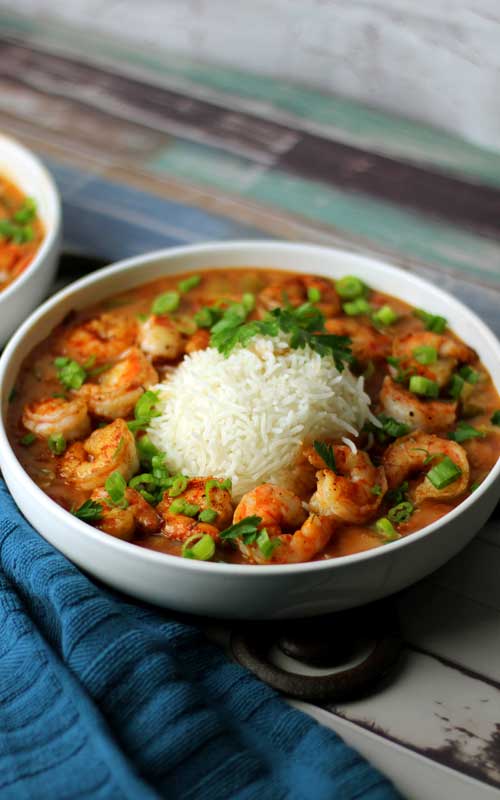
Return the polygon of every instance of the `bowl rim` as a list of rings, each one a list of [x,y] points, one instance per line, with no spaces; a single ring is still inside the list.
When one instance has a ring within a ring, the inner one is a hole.
[[[37,182],[45,183],[53,209],[53,221],[49,224],[44,221],[45,234],[41,244],[27,268],[10,284],[0,292],[0,303],[14,294],[17,289],[22,289],[23,286],[44,262],[47,255],[51,250],[60,233],[61,223],[61,205],[60,196],[54,180],[49,172],[36,154],[16,139],[0,132],[0,151],[5,143],[7,147],[17,151],[33,166]],[[16,170],[15,165],[9,177],[15,184],[16,178]]]
[[[48,514],[55,515],[62,524],[70,527],[72,531],[127,557],[132,556],[146,563],[174,567],[184,570],[216,575],[253,575],[261,577],[316,572],[343,567],[390,556],[389,554],[427,538],[446,524],[453,522],[486,494],[500,474],[500,458],[478,488],[457,506],[434,522],[407,536],[383,546],[336,558],[293,564],[254,565],[196,561],[152,550],[115,538],[83,522],[57,504],[34,482],[15,455],[7,436],[4,420],[5,403],[2,401],[2,412],[0,416],[0,460],[5,471],[16,472],[19,480],[24,487],[43,507]],[[500,342],[492,331],[478,316],[459,300],[421,277],[374,257],[332,247],[268,239],[216,241],[206,243],[165,248],[127,258],[84,276],[61,290],[47,300],[27,318],[8,343],[0,359],[0,392],[5,393],[5,374],[18,347],[29,334],[31,327],[68,297],[113,275],[134,270],[164,259],[231,250],[236,248],[246,250],[250,258],[253,250],[260,251],[264,248],[282,253],[285,260],[288,252],[315,253],[326,256],[333,252],[348,259],[376,267],[424,289],[429,289],[444,302],[452,302],[462,314],[473,319],[486,343],[495,350],[500,360]]]

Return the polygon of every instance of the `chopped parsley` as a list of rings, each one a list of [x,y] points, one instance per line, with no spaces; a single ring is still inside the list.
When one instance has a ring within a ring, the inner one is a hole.
[[[320,441],[314,440],[313,445],[314,449],[318,455],[322,458],[328,469],[329,469],[335,473],[336,471],[336,464],[334,452],[332,446],[326,443]]]
[[[82,504],[79,508],[70,510],[72,514],[81,520],[88,522],[101,520],[104,508],[101,504],[89,499]]]
[[[475,438],[484,438],[486,434],[463,421],[460,421],[457,425],[456,429],[448,434],[448,438],[459,443]]]
[[[244,544],[248,545],[252,544],[256,541],[259,534],[259,526],[262,522],[262,518],[256,515],[252,515],[247,517],[232,525],[220,533],[220,537],[221,541],[230,541],[240,537]]]

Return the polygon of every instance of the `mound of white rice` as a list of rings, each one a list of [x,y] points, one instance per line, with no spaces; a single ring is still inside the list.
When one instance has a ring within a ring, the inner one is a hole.
[[[166,462],[171,471],[196,476],[230,477],[233,482],[233,495],[236,499],[259,483],[270,481],[286,485],[286,469],[292,465],[303,443],[322,438],[339,438],[356,434],[371,415],[369,408],[370,399],[363,389],[363,379],[353,376],[349,370],[338,371],[331,357],[323,357],[309,348],[291,350],[284,336],[273,338],[258,336],[246,348],[238,347],[226,358],[215,349],[211,348],[191,354],[156,388],[160,394],[159,408],[161,416],[154,418],[148,432],[155,445],[167,454]]]

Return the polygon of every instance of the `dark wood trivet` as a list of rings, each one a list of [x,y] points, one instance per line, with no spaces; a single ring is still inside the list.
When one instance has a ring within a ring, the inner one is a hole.
[[[309,619],[263,623],[249,623],[233,631],[231,637],[232,652],[238,661],[274,688],[294,698],[312,702],[333,702],[356,698],[374,690],[396,665],[401,652],[401,640],[394,597],[362,608]],[[279,668],[270,662],[269,653],[274,644],[285,654],[307,665],[338,670],[326,675],[312,676],[295,673]],[[361,644],[371,643],[370,653],[352,666],[339,670],[340,666],[354,658]]]

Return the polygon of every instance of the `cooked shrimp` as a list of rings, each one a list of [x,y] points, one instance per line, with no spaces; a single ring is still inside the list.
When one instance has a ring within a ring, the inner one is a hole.
[[[420,398],[387,376],[384,380],[379,397],[382,408],[386,414],[399,422],[407,425],[413,430],[419,429],[427,433],[433,433],[454,424],[456,419],[457,405],[456,401],[428,400]]]
[[[108,534],[124,540],[130,541],[136,532],[148,535],[156,533],[161,529],[161,519],[159,515],[138,492],[130,488],[125,489],[124,497],[128,504],[125,509],[114,505],[110,502],[109,495],[104,487],[98,487],[92,493],[90,499],[99,503],[102,507],[103,511],[97,527]]]
[[[198,507],[200,511],[211,509],[217,513],[217,517],[211,525],[221,531],[230,525],[233,517],[233,506],[229,490],[208,483],[214,481],[211,476],[200,478],[191,478],[188,482],[186,490],[175,497],[170,497],[166,491],[157,508],[158,512],[165,518],[170,515],[170,506],[175,500],[182,499],[187,503]],[[186,517],[192,522],[192,518]]]
[[[175,361],[184,353],[184,343],[181,333],[169,317],[163,316],[151,315],[145,322],[141,323],[139,333],[139,344],[144,353],[145,353],[155,361]]]
[[[62,434],[66,441],[77,439],[88,435],[90,431],[90,419],[88,413],[87,405],[83,399],[76,397],[68,401],[62,398],[50,398],[33,402],[26,405],[23,412],[22,421],[26,428],[37,435],[46,438],[55,434]]]
[[[336,472],[326,468],[322,460],[315,452],[311,452],[309,459],[314,466],[323,467],[317,474],[317,488],[309,503],[311,510],[323,516],[332,516],[342,521],[357,524],[368,521],[377,511],[387,490],[387,481],[383,467],[374,467],[368,454],[362,450],[355,453],[346,445],[334,445],[332,449],[335,457]]]
[[[374,360],[386,358],[390,354],[391,346],[391,339],[384,334],[376,330],[373,326],[355,319],[343,318],[326,320],[325,329],[329,333],[341,336],[348,336],[351,340],[351,346],[354,357],[362,364]]]
[[[329,280],[313,276],[306,275],[299,277],[290,278],[283,283],[268,286],[259,293],[258,298],[260,306],[267,311],[280,306],[289,305],[297,307],[308,301],[308,290],[315,289],[320,292],[320,300],[315,304],[327,318],[337,315],[340,311],[340,300],[333,285]]]
[[[335,520],[331,517],[323,517],[312,513],[296,532],[289,534],[280,534],[271,540],[276,547],[268,558],[259,549],[257,545],[245,545],[242,541],[238,542],[241,552],[252,562],[260,564],[267,564],[272,563],[277,564],[306,562],[311,560],[324,549],[331,539],[336,526]]]
[[[105,313],[72,327],[61,335],[58,342],[62,354],[67,356],[82,364],[91,359],[96,364],[101,364],[115,359],[125,350],[135,344],[137,335],[137,325],[135,321],[116,313]]]
[[[281,534],[282,529],[291,530],[302,525],[307,515],[303,507],[300,498],[288,490],[267,482],[258,486],[244,495],[237,506],[234,515],[234,522],[236,523],[249,516],[259,516],[262,520],[261,526],[266,528],[270,536]]]
[[[471,348],[447,335],[438,334],[428,331],[421,331],[416,333],[411,333],[399,338],[395,338],[393,342],[393,356],[401,360],[401,366],[405,369],[410,369],[413,374],[423,375],[437,382],[440,387],[445,386],[449,381],[454,370],[459,362],[466,363],[475,360],[475,353]],[[423,365],[415,358],[415,351],[423,346],[434,349],[437,355],[437,359],[433,364]]]
[[[296,563],[310,560],[326,546],[333,533],[335,525],[334,521],[314,514],[308,517],[300,499],[290,491],[272,484],[262,484],[244,495],[234,512],[234,522],[237,523],[246,517],[255,515],[261,517],[260,529],[265,529],[276,545],[270,557],[265,558],[256,544],[246,545],[242,540],[237,540],[239,548],[248,559],[258,563]]]
[[[184,542],[194,535],[202,536],[207,534],[213,538],[216,543],[219,539],[219,529],[212,524],[204,523],[185,515],[177,514],[171,514],[167,512],[163,516],[163,520],[162,533],[166,538]]]
[[[158,382],[158,375],[156,371],[139,348],[133,347],[124,353],[114,366],[101,374],[97,384],[85,383],[77,393],[86,400],[91,413],[102,418],[111,420],[121,417],[127,417],[132,411],[137,401],[145,389]]]
[[[458,497],[466,491],[469,480],[469,464],[466,452],[461,445],[453,441],[419,431],[399,439],[387,448],[383,456],[383,464],[390,488],[396,488],[413,475],[420,472],[424,475],[423,480],[411,491],[411,495],[417,503],[429,498],[441,500],[448,500]],[[438,464],[440,459],[431,456],[448,456],[461,471],[459,478],[444,488],[438,489],[425,477],[425,473]]]
[[[84,442],[76,442],[68,448],[61,460],[60,473],[62,477],[82,490],[90,491],[104,484],[106,480],[112,472],[119,471],[127,482],[137,472],[139,465],[134,436],[129,430],[125,421],[120,418],[105,427],[97,429]]]
[[[209,348],[210,338],[210,333],[205,329],[198,329],[194,334],[190,336],[185,346],[185,352],[188,354],[199,350],[203,350]]]

